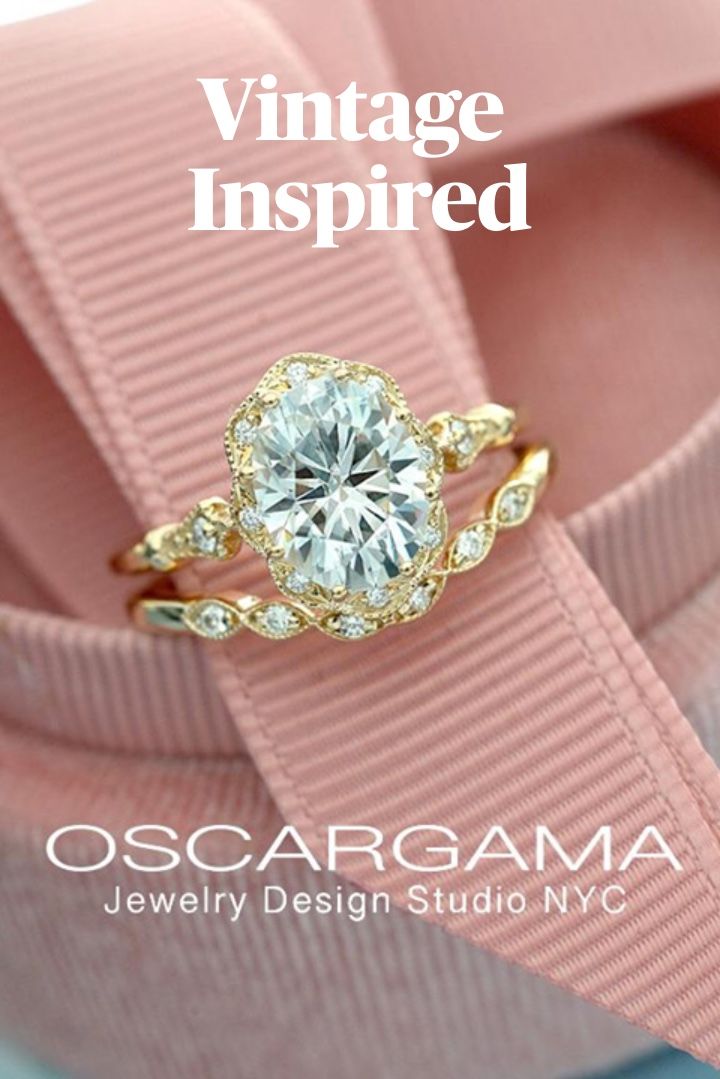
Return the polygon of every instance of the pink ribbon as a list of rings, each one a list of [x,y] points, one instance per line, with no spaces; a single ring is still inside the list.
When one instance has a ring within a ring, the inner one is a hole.
[[[50,444],[27,468],[36,491],[58,489],[57,519],[42,500],[18,505],[9,537],[24,548],[21,560],[52,590],[60,608],[93,623],[119,621],[119,587],[99,567],[109,552],[142,528],[183,513],[197,497],[225,489],[220,437],[229,408],[242,398],[271,360],[304,347],[380,364],[399,379],[420,415],[489,396],[443,239],[427,224],[418,234],[349,235],[338,251],[310,252],[304,235],[187,233],[191,188],[186,168],[203,163],[274,183],[296,177],[297,147],[255,144],[250,133],[231,144],[220,143],[195,80],[199,73],[259,73],[270,69],[292,87],[332,88],[366,70],[368,87],[388,77],[384,57],[362,66],[379,29],[362,8],[347,8],[357,37],[348,33],[338,15],[312,7],[301,27],[298,12],[283,10],[284,24],[256,4],[105,2],[9,32],[0,73],[4,104],[0,273],[8,300],[78,424],[63,422],[58,444],[67,456],[60,472]],[[632,894],[624,917],[612,921],[598,908],[553,919],[531,901],[526,915],[506,917],[430,916],[446,929],[714,1063],[720,1062],[717,891],[720,888],[719,774],[641,648],[565,529],[546,514],[523,533],[507,538],[467,587],[451,587],[429,619],[353,647],[308,636],[278,647],[248,636],[221,647],[209,648],[203,660],[193,643],[138,639],[133,631],[6,612],[9,633],[41,665],[68,662],[76,695],[62,702],[84,742],[119,749],[133,714],[160,730],[175,685],[197,687],[193,700],[178,690],[177,732],[192,730],[193,715],[206,727],[187,737],[166,727],[168,750],[192,753],[245,746],[285,818],[322,854],[327,824],[367,823],[391,836],[417,822],[435,822],[457,831],[469,852],[492,824],[500,823],[526,851],[539,822],[563,837],[565,847],[578,853],[601,825],[611,823],[616,850],[625,852],[649,823],[660,829],[684,863],[677,874],[662,860],[637,862],[627,874],[609,873],[602,884],[622,884]],[[524,874],[509,860],[486,863],[479,875],[437,874],[444,888],[520,887],[534,900],[543,886],[597,884],[597,869],[572,874],[554,864],[543,876]],[[364,177],[368,148],[308,142],[301,169],[314,180]],[[369,890],[387,889],[400,907],[417,875],[395,864],[380,874],[367,856],[347,857],[340,870]],[[258,560],[196,572],[203,587],[257,586],[264,574]],[[30,726],[39,703],[16,678],[11,703]],[[627,101],[654,96],[660,70],[642,69]],[[123,669],[153,685],[162,696],[134,698]],[[343,50],[320,50],[311,28],[320,20]],[[126,737],[142,749],[162,750],[157,738],[140,728]],[[395,170],[417,176],[418,164],[389,149]],[[115,718],[96,740],[93,715],[102,706]],[[451,495],[452,506],[472,498],[470,477]],[[66,559],[91,566],[85,580],[64,570]],[[39,384],[50,413],[56,407],[52,382]],[[226,707],[242,741],[223,726]],[[704,49],[702,35],[690,34],[688,48]],[[700,82],[680,70],[678,88]],[[9,391],[17,401],[27,391],[19,380]],[[51,531],[56,518],[69,551]]]

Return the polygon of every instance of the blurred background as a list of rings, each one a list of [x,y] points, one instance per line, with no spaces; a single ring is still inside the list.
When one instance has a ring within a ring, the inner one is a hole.
[[[697,1062],[683,1054],[668,1050],[659,1052],[643,1059],[633,1066],[609,1073],[595,1074],[587,1079],[707,1079],[718,1074],[718,1070]],[[32,1060],[8,1047],[0,1045],[0,1079],[71,1079]]]

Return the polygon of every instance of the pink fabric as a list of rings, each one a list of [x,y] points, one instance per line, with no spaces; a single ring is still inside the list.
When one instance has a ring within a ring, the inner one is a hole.
[[[59,902],[64,925],[95,971],[120,964],[126,931],[98,922],[96,884],[62,880],[26,853],[60,817],[76,818],[81,806],[113,826],[159,807],[182,825],[214,815],[274,824],[276,811],[249,759],[200,762],[194,754],[235,754],[243,742],[281,812],[313,839],[326,822],[364,821],[393,833],[421,816],[456,828],[472,844],[491,822],[500,821],[522,840],[542,820],[578,848],[600,824],[612,819],[621,848],[647,823],[656,823],[681,852],[687,869],[676,877],[652,862],[628,875],[638,906],[610,931],[606,918],[444,920],[463,946],[400,914],[391,954],[434,965],[452,989],[434,1011],[462,1031],[457,1055],[427,1014],[432,976],[419,984],[412,966],[398,974],[397,993],[368,969],[339,928],[314,969],[323,1023],[300,1036],[308,1010],[287,1021],[296,1038],[292,1073],[371,1074],[394,1060],[394,1075],[463,1072],[478,1049],[477,1004],[509,1000],[522,1015],[522,982],[498,972],[485,981],[470,941],[713,1061],[720,1060],[716,1006],[720,978],[715,939],[720,862],[715,807],[720,790],[716,769],[570,537],[575,537],[620,602],[629,596],[625,553],[613,550],[612,537],[629,538],[637,559],[647,513],[671,550],[682,539],[684,578],[661,587],[664,571],[644,567],[639,587],[644,600],[626,608],[633,625],[642,626],[717,569],[711,537],[720,531],[714,474],[720,438],[715,410],[663,461],[564,527],[548,517],[506,542],[471,589],[450,588],[435,615],[397,635],[349,648],[307,637],[275,648],[248,638],[202,657],[193,642],[149,641],[126,630],[6,609],[8,716],[27,730],[5,733],[7,848],[15,871],[2,881],[23,942]],[[299,26],[288,9],[229,3],[199,10],[189,3],[148,6],[109,1],[54,19],[11,30],[2,71],[2,284],[18,318],[85,430],[62,421],[61,448],[80,466],[92,441],[103,459],[68,471],[68,488],[88,530],[58,513],[58,528],[78,561],[98,559],[98,536],[170,518],[226,480],[218,438],[228,410],[274,356],[306,346],[381,363],[400,379],[421,414],[486,396],[484,382],[448,253],[431,227],[413,236],[358,233],[336,253],[307,252],[305,237],[247,234],[240,260],[237,236],[186,233],[188,161],[252,165],[269,181],[289,177],[294,148],[219,145],[193,81],[200,69],[281,71],[288,84],[318,87],[353,77],[377,31],[364,8],[353,6],[327,29],[347,42],[346,67],[312,38],[313,19]],[[59,611],[97,622],[119,594],[98,569],[75,589],[37,527],[38,501],[14,502],[5,528],[27,568],[55,596]],[[607,1022],[593,1013],[592,1031],[577,1033],[573,1004],[551,1009],[565,1043],[527,1039],[501,1054],[491,1042],[493,1075],[560,1074],[603,1059]],[[288,932],[268,966],[247,951],[242,1007],[248,1076],[260,1066],[286,1075],[289,1059],[259,1031],[271,988],[301,983],[308,969],[287,959],[294,939]],[[186,1036],[172,1061],[123,996],[113,1009],[139,1037],[138,1075],[237,1073],[210,1042]],[[59,1028],[73,1015],[69,1000],[43,994],[46,1042],[80,1070],[121,1075],[107,1017],[87,1055],[73,1049]],[[16,980],[4,1013],[19,1023],[37,993],[40,966],[67,973],[77,961],[45,926],[46,953],[10,951]],[[706,22],[671,57],[627,80],[626,100],[698,84],[675,76],[705,54]],[[308,143],[302,160],[313,177],[364,176],[364,151]],[[209,922],[200,947],[191,948],[183,986],[207,977],[208,956],[219,959],[226,936]],[[167,953],[181,959],[173,938],[142,933],[146,975],[157,985]],[[400,904],[408,880],[400,870],[377,877],[358,861],[346,874],[367,888],[391,888]],[[258,560],[202,576],[204,587],[260,581]],[[188,754],[186,766],[94,756],[100,749]],[[359,1044],[336,1009],[357,1005],[380,1039]],[[663,494],[685,470],[690,477],[682,519],[665,511]],[[107,1015],[129,983],[121,969],[99,1000]],[[518,872],[499,862],[481,881],[514,886]],[[364,76],[368,85],[390,77],[380,51]],[[216,1026],[237,1021],[237,1010],[213,997]],[[49,752],[49,733],[89,747]],[[26,476],[40,499],[47,474],[29,464]],[[19,369],[8,399],[17,404],[29,388]],[[272,933],[258,929],[245,946],[271,948]],[[157,65],[167,72],[172,93],[157,92]],[[44,381],[40,396],[54,416],[54,389]],[[45,78],[32,81],[27,69],[40,55]],[[381,959],[383,941],[368,930],[367,946]],[[619,1051],[639,1042],[613,1028]],[[452,493],[452,504],[472,496],[465,481]],[[23,426],[10,425],[12,443],[22,448]],[[79,496],[86,481],[94,495],[87,506]],[[10,496],[18,476],[2,478]],[[225,726],[227,710],[241,734]],[[532,999],[557,1000],[550,989]]]
[[[405,86],[415,96],[431,86],[454,85],[469,93],[481,87],[493,89],[504,101],[506,117],[501,152],[525,142],[634,113],[717,88],[717,44],[720,33],[720,12],[713,0],[691,0],[680,9],[674,0],[634,0],[630,13],[624,0],[606,0],[600,5],[554,0],[542,18],[526,0],[484,0],[480,6],[459,0],[424,5],[422,23],[409,25],[404,0],[373,0]],[[459,153],[493,155],[500,147],[491,143],[479,148],[464,146]]]

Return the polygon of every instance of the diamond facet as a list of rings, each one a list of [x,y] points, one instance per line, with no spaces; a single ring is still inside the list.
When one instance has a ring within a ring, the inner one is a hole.
[[[377,375],[370,375],[365,381],[365,386],[374,391],[380,393],[384,393],[386,389],[385,383],[381,377]]]
[[[262,417],[252,449],[253,485],[258,514],[274,545],[282,550],[284,561],[322,587],[357,593],[383,587],[400,573],[400,567],[416,557],[432,503],[426,491],[428,475],[417,438],[377,387],[351,378],[338,381],[329,374],[293,385]]]

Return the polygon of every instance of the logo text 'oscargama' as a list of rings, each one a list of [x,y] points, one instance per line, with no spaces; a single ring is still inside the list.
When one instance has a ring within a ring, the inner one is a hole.
[[[564,868],[572,874],[586,868],[605,873],[623,873],[639,862],[660,861],[675,871],[682,871],[682,863],[659,829],[650,823],[630,838],[615,839],[612,825],[601,826],[591,835],[570,843],[542,824],[535,826],[531,837],[512,837],[502,825],[494,824],[470,843],[446,825],[423,823],[408,826],[389,838],[372,825],[329,825],[319,842],[310,841],[292,825],[283,826],[270,840],[258,844],[243,826],[231,823],[204,824],[182,838],[174,828],[161,823],[142,823],[129,828],[119,836],[96,824],[76,823],[56,829],[46,840],[47,857],[54,866],[69,872],[84,873],[102,870],[118,859],[134,870],[149,873],[169,872],[185,861],[206,872],[226,873],[247,869],[262,873],[277,863],[298,860],[319,873],[325,866],[331,870],[350,870],[364,864],[381,873],[400,866],[414,873],[437,873],[456,871],[479,873],[492,862],[514,863],[520,871],[544,873]]]

